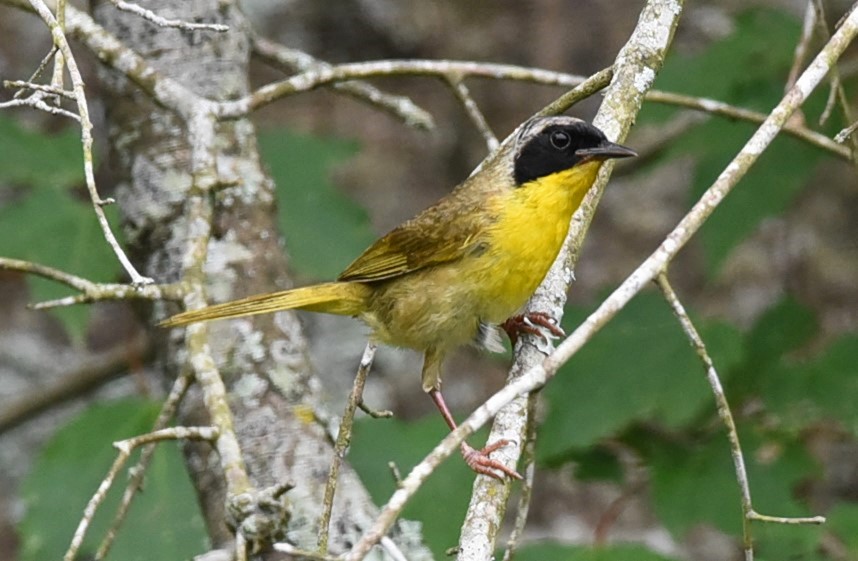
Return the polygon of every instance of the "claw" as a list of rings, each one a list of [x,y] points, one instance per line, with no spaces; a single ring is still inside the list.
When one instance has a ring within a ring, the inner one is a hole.
[[[530,312],[509,318],[502,326],[509,336],[511,341],[514,345],[520,333],[527,333],[540,338],[536,344],[537,349],[546,354],[553,348],[552,341],[559,338],[565,337],[565,333],[557,324],[556,320],[546,313],[542,312]]]
[[[493,443],[480,450],[475,449],[466,443],[462,443],[461,448],[462,454],[466,463],[474,472],[488,476],[498,480],[503,480],[504,476],[515,479],[523,479],[520,474],[496,460],[490,458],[489,454],[504,446],[510,444],[510,441],[504,439]]]

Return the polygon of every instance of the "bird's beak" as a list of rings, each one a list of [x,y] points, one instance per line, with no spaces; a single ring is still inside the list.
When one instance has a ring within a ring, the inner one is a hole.
[[[620,158],[633,157],[639,155],[635,151],[627,147],[606,140],[596,147],[590,148],[585,148],[576,150],[575,155],[585,161],[596,160],[604,160],[616,158]]]

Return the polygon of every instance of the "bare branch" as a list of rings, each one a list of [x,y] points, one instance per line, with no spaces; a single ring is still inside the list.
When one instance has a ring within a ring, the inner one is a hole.
[[[80,117],[76,114],[57,106],[48,104],[44,100],[44,96],[40,94],[34,94],[24,98],[14,99],[0,103],[0,109],[18,107],[29,107],[52,114],[69,118],[74,120],[80,123]]]
[[[84,83],[72,52],[66,39],[63,27],[53,15],[43,0],[29,0],[30,4],[50,29],[54,45],[58,48],[59,52],[63,57],[71,79],[81,125],[81,141],[83,149],[84,167],[84,172],[87,188],[100,226],[105,239],[130,277],[132,286],[139,287],[154,283],[153,279],[140,275],[125,254],[112,231],[103,209],[101,208],[102,200],[97,191],[94,175],[92,149],[92,124],[89,118],[89,113],[84,88]],[[63,89],[61,83],[53,85],[59,89]],[[61,10],[64,15],[66,10]]]
[[[142,299],[149,300],[180,300],[184,294],[184,287],[179,284],[152,284],[136,288],[130,285],[113,283],[96,283],[51,267],[22,260],[0,257],[0,270],[16,271],[40,276],[66,285],[80,292],[82,294],[62,299],[33,305],[33,309],[43,309],[57,306],[108,300]]]
[[[29,81],[13,80],[4,80],[3,83],[4,87],[9,88],[18,88],[26,90],[34,90],[39,91],[53,95],[60,96],[70,99],[74,99],[74,92],[72,91],[57,88],[53,86],[40,84]]]
[[[839,143],[843,143],[852,135],[858,130],[858,120],[846,128],[841,131],[836,135],[834,140]]]
[[[794,85],[803,64],[808,55],[810,43],[813,37],[814,28],[816,28],[819,15],[814,0],[808,0],[805,10],[801,34],[798,42],[796,45],[793,58],[793,63],[790,69],[785,87],[785,91]]]
[[[701,98],[654,90],[647,94],[647,101],[683,107],[719,116],[758,124],[762,124],[768,116],[763,113],[730,105],[719,101],[706,98]],[[783,126],[783,131],[799,139],[832,153],[845,160],[852,160],[851,152],[845,147],[830,139],[826,136],[810,129],[797,122],[790,121]]]
[[[461,104],[472,123],[483,137],[486,144],[488,153],[494,152],[499,146],[499,142],[496,136],[492,131],[484,115],[470,94],[469,90],[460,77],[449,76],[445,79],[454,94]]]
[[[129,341],[124,341],[108,351],[86,359],[83,363],[56,380],[29,393],[16,398],[14,403],[4,407],[0,413],[0,435],[47,410],[99,387],[109,381],[128,372],[130,367],[139,360],[148,357],[153,350],[151,342],[147,336],[138,336]]]
[[[168,19],[158,15],[150,10],[146,9],[135,3],[129,2],[122,0],[109,0],[117,9],[137,15],[144,19],[162,27],[172,27],[190,31],[195,30],[206,30],[218,32],[225,32],[229,30],[228,26],[222,24],[206,23],[194,23],[173,19]]]
[[[511,65],[445,60],[383,60],[374,62],[352,63],[318,68],[262,87],[241,99],[220,104],[219,113],[220,118],[233,118],[245,115],[282,97],[312,90],[327,85],[351,80],[385,76],[432,76],[446,80],[449,76],[463,78],[474,77],[519,80],[551,85],[574,87],[585,79],[581,77],[538,69]]]
[[[536,411],[540,393],[537,391],[529,393],[526,414],[525,442],[522,453],[522,469],[524,473],[524,480],[521,487],[516,512],[516,517],[506,545],[502,561],[511,561],[514,556],[524,532],[533,494],[534,479],[536,470],[536,448],[537,430]]]
[[[119,452],[116,459],[95,493],[88,503],[84,510],[84,514],[76,529],[71,543],[64,556],[64,561],[73,561],[77,554],[87,531],[98,508],[103,501],[113,482],[135,448],[142,445],[167,440],[201,440],[212,441],[218,439],[218,430],[214,427],[174,427],[156,431],[126,440],[115,442],[114,446]]]
[[[760,515],[753,508],[749,482],[743,452],[733,416],[716,368],[699,333],[669,282],[666,273],[662,272],[657,276],[656,281],[693,348],[703,364],[709,384],[715,398],[718,414],[726,428],[737,481],[740,488],[742,516],[743,547],[746,561],[751,561],[754,556],[750,521],[755,520],[788,524],[820,524],[825,522],[825,518],[821,516],[809,517],[783,517]]]
[[[334,89],[366,102],[393,115],[402,120],[409,126],[425,129],[433,129],[435,125],[431,114],[418,106],[408,97],[388,94],[365,82],[357,81],[350,81],[334,84]],[[287,67],[291,70],[305,71],[331,66],[326,62],[319,60],[304,52],[286,47],[280,44],[258,36],[252,36],[252,45],[255,52],[264,60],[270,63]]]
[[[341,465],[351,441],[352,430],[355,412],[361,402],[366,380],[373,362],[377,346],[374,342],[368,342],[363,353],[355,379],[339,427],[323,499],[323,507],[319,522],[318,547],[319,553],[326,554],[328,550],[328,541],[330,521],[334,503],[334,498]]]
[[[789,117],[806,99],[825,76],[835,62],[858,32],[858,10],[854,6],[841,26],[792,88],[782,99],[769,116],[699,200],[653,253],[617,288],[581,326],[559,345],[556,351],[545,362],[546,371],[553,372],[575,354],[592,335],[606,323],[644,286],[655,278],[675,256],[755,162],[784,126]]]
[[[612,79],[594,122],[610,139],[620,142],[624,139],[643,103],[645,93],[651,86],[663,63],[682,10],[682,0],[649,0],[641,12],[636,27],[616,58],[612,73],[604,71],[590,81]],[[562,317],[566,296],[583,239],[613,166],[611,161],[602,166],[599,177],[573,218],[568,237],[553,266],[527,306],[525,313],[543,313],[558,320]],[[479,476],[474,484],[474,489],[459,541],[458,561],[480,561],[491,557],[496,547],[497,531],[501,526],[508,499],[509,485],[499,489],[497,484]],[[488,441],[506,440],[520,443],[527,423],[525,401],[520,396],[497,414]],[[525,336],[515,349],[515,360],[508,377],[508,384],[544,359],[532,336]],[[564,104],[577,100],[575,89],[548,107],[565,109]],[[504,447],[515,460],[520,453],[521,444]]]
[[[137,464],[129,469],[130,476],[116,513],[95,555],[95,561],[104,559],[109,551],[119,529],[127,514],[133,499],[142,487],[145,471],[155,450],[155,442],[144,445]],[[192,381],[191,373],[187,371],[177,377],[169,394],[165,400],[154,423],[153,431],[158,431],[166,427],[175,414],[176,410]]]

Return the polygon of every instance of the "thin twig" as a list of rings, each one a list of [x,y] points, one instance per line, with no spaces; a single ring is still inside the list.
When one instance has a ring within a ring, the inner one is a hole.
[[[704,366],[708,382],[715,398],[717,411],[726,428],[735,470],[736,479],[740,489],[743,518],[742,530],[743,534],[743,546],[746,561],[752,561],[754,556],[753,549],[753,539],[750,522],[754,520],[787,524],[820,524],[826,522],[823,516],[805,517],[786,517],[762,515],[754,511],[744,456],[733,416],[716,368],[700,335],[672,287],[664,270],[656,276],[656,282],[680,324],[685,334]]]
[[[377,410],[372,408],[365,403],[362,397],[361,398],[357,405],[359,409],[369,416],[375,419],[381,419],[392,418],[394,415],[393,411],[387,410]]]
[[[131,503],[137,492],[141,489],[146,470],[156,447],[155,442],[144,445],[137,463],[129,469],[130,476],[116,513],[94,557],[96,561],[103,559],[109,551],[120,527],[128,513]],[[193,379],[190,371],[186,371],[177,377],[153,425],[153,432],[165,428],[175,414],[177,408],[184,396]]]
[[[51,114],[69,118],[80,123],[80,117],[76,114],[60,107],[46,103],[44,100],[46,96],[39,94],[34,94],[24,98],[19,98],[0,103],[0,109],[19,107],[30,107]]]
[[[761,125],[769,115],[755,111],[735,106],[711,99],[696,97],[661,91],[654,90],[647,93],[647,101],[688,108],[710,114]],[[847,161],[851,160],[851,152],[826,136],[810,129],[800,123],[791,121],[783,126],[783,132],[834,154]]]
[[[247,561],[248,545],[247,540],[242,531],[236,531],[235,536],[234,547],[235,561]]]
[[[147,336],[141,335],[128,341],[124,341],[107,351],[86,359],[84,363],[69,372],[64,372],[60,378],[27,394],[16,398],[14,402],[4,407],[0,413],[0,435],[47,410],[99,387],[109,381],[128,372],[130,366],[139,361],[145,361],[153,352],[153,345]]]
[[[614,70],[612,66],[601,70],[581,81],[572,89],[547,105],[535,114],[538,116],[547,116],[556,115],[564,112],[583,99],[587,98],[608,86],[614,75]]]
[[[304,550],[296,547],[291,544],[284,542],[279,542],[272,544],[272,549],[279,552],[285,553],[296,559],[308,559],[316,561],[340,561],[340,557],[327,554],[323,554],[316,551]]]
[[[434,120],[430,113],[418,106],[408,97],[385,93],[369,83],[358,81],[349,81],[336,84],[332,87],[336,90],[368,103],[399,118],[409,126],[430,130],[435,127]],[[290,70],[306,71],[331,65],[302,51],[290,48],[259,36],[252,35],[252,47],[255,53],[268,63],[286,67]]]
[[[135,3],[118,0],[109,0],[117,9],[138,15],[145,20],[161,27],[166,27],[177,28],[185,30],[206,30],[218,32],[225,32],[229,30],[228,26],[222,24],[206,23],[194,23],[173,19],[168,19],[158,15],[150,10],[146,9]]]
[[[527,423],[525,431],[525,441],[522,454],[522,468],[524,472],[524,479],[521,486],[516,512],[516,517],[506,545],[502,561],[512,561],[523,535],[533,494],[534,479],[536,470],[536,452],[537,428],[536,413],[540,392],[536,391],[528,394],[527,409]]]
[[[448,76],[475,77],[493,79],[505,79],[527,81],[549,85],[572,87],[584,81],[584,77],[513,65],[446,60],[418,60],[387,60],[326,66],[318,68],[263,86],[240,99],[220,104],[219,113],[220,118],[233,118],[246,115],[255,110],[284,96],[312,90],[326,85],[359,79],[388,76],[433,76],[445,80]]]
[[[835,136],[834,140],[839,143],[843,143],[852,135],[858,130],[858,120],[842,130]]]
[[[471,95],[469,90],[462,80],[460,76],[447,76],[445,80],[462,106],[474,126],[483,137],[486,144],[488,153],[494,152],[499,146],[499,142],[496,136],[492,131],[485,117],[477,104]]]
[[[15,88],[40,91],[49,94],[59,96],[69,99],[74,99],[74,92],[49,85],[40,84],[32,82],[20,80],[3,80],[3,86],[7,88]]]
[[[317,543],[319,553],[326,554],[328,550],[329,529],[335,494],[341,465],[351,441],[352,430],[355,412],[362,399],[365,383],[373,362],[377,346],[374,342],[369,341],[365,347],[353,385],[344,410],[334,448],[333,455],[323,498],[322,512],[319,522],[319,530]]]
[[[818,12],[814,4],[814,0],[808,0],[805,10],[801,34],[794,51],[793,62],[789,72],[784,92],[792,87],[798,77],[804,62],[807,57],[814,30],[817,24]]]
[[[181,300],[185,292],[184,286],[180,284],[151,284],[137,288],[126,284],[108,283],[96,283],[84,278],[44,265],[22,260],[0,257],[0,270],[15,271],[39,276],[66,285],[82,294],[57,301],[45,302],[33,305],[33,309],[42,309],[58,305],[107,300],[126,300],[130,299],[161,300]]]
[[[141,275],[132,264],[120,246],[110,227],[102,206],[104,202],[98,193],[95,181],[92,150],[92,124],[89,117],[88,106],[84,89],[84,83],[63,29],[43,0],[29,0],[30,4],[50,29],[54,45],[59,49],[58,55],[62,54],[71,79],[81,125],[81,141],[83,152],[85,182],[100,226],[105,239],[130,277],[132,286],[139,287],[154,283],[153,279]],[[62,89],[62,85],[55,85]]]
[[[110,469],[93,496],[85,507],[83,516],[74,533],[72,541],[64,556],[64,561],[73,561],[81,545],[97,509],[103,501],[113,482],[135,448],[142,445],[167,440],[196,440],[213,441],[218,438],[218,430],[214,427],[203,426],[205,427],[174,427],[149,433],[114,443],[114,447],[118,449],[118,455]]]
[[[43,58],[31,76],[27,81],[29,83],[33,83],[44,71],[47,66],[53,59],[58,50],[56,45],[52,44],[50,50]],[[20,90],[13,95],[13,99],[16,99],[24,95],[25,90]]]
[[[65,63],[63,51],[60,50],[54,59],[54,64],[53,73],[51,81],[51,86],[59,90],[64,90],[64,75]],[[67,0],[58,0],[56,6],[56,16],[58,26],[61,32],[65,33],[65,21]],[[59,98],[52,95],[55,105],[59,105]]]

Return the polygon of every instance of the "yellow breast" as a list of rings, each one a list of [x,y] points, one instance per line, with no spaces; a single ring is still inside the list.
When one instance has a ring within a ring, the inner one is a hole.
[[[599,162],[592,162],[540,178],[502,194],[491,203],[498,207],[498,220],[490,231],[488,252],[474,263],[474,274],[480,277],[477,284],[481,287],[481,316],[485,321],[501,322],[521,309],[542,281],[556,258],[567,234],[571,217],[594,180],[599,168]]]

